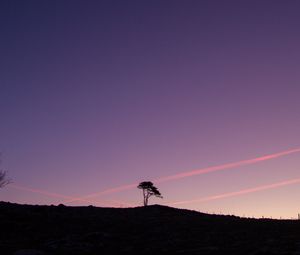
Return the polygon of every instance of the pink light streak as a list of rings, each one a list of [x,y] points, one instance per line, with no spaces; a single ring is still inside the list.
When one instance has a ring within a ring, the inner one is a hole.
[[[192,176],[204,174],[223,170],[228,169],[254,164],[265,161],[277,158],[288,155],[294,153],[300,152],[300,148],[295,148],[297,149],[293,149],[277,153],[267,155],[258,157],[251,159],[225,164],[194,170],[190,171],[186,171],[172,175],[167,176],[158,178],[153,181],[159,183],[185,178]],[[108,189],[105,190],[69,200],[65,201],[70,203],[81,199],[94,197],[106,194],[115,193],[121,191],[128,190],[136,187],[139,183],[134,183],[136,184],[131,184]]]
[[[35,189],[23,186],[13,184],[9,184],[9,187],[16,189],[27,191],[44,195],[51,197],[62,198],[66,199],[71,198],[71,197],[63,195],[56,193],[45,191],[46,190]],[[82,200],[80,201],[88,201],[84,199]]]
[[[45,196],[58,198],[65,199],[73,199],[73,197],[60,194],[52,192],[44,191],[46,190],[34,189],[32,188],[14,184],[9,184],[8,187],[9,187],[20,190],[27,191],[34,193],[45,195]],[[132,206],[132,204],[126,202],[113,200],[114,201],[108,201],[98,202],[93,200],[93,201],[85,199],[76,199],[76,201],[87,202],[91,204],[99,204],[108,203],[112,205],[121,205]]]
[[[168,176],[159,178],[154,181],[158,183],[173,180],[189,177],[191,176],[203,174],[228,169],[242,166],[254,164],[260,162],[273,159],[287,155],[298,152],[300,152],[300,148],[296,149],[295,149],[282,152],[259,157],[247,160],[240,161],[221,165],[205,168],[190,171],[178,173],[178,174]]]
[[[69,203],[74,202],[83,198],[89,198],[99,196],[101,195],[114,193],[135,188],[137,187],[138,183],[134,183],[136,184],[130,184],[122,186],[121,186],[114,188],[107,189],[103,191],[86,195],[82,197],[74,198],[66,201],[64,202]]]
[[[178,205],[183,204],[194,203],[205,202],[219,199],[231,197],[238,196],[250,193],[258,192],[260,191],[278,188],[284,186],[300,183],[300,178],[296,179],[293,179],[284,181],[256,187],[233,192],[225,193],[217,195],[202,198],[190,200],[180,201],[171,203],[168,205]]]

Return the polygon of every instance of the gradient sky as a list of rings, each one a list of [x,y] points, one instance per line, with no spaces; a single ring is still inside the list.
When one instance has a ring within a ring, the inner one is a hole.
[[[299,134],[300,118],[300,15],[300,2],[296,0],[219,1],[173,0],[129,1],[77,1],[1,0],[0,5],[0,147],[3,169],[7,170],[14,183],[0,190],[0,200],[20,203],[113,206],[136,206],[142,203],[141,191],[135,188],[135,184],[145,180],[159,180],[156,185],[164,196],[163,200],[151,198],[150,203],[173,204],[178,207],[210,212],[260,217],[295,218],[300,211],[300,151],[231,168],[159,182],[161,178],[192,171],[263,157],[300,148]],[[99,193],[117,188],[116,192]],[[126,189],[117,189],[126,185],[132,185]],[[206,199],[220,195],[220,199]],[[179,204],[180,200],[192,202]],[[79,197],[83,200],[71,201]]]

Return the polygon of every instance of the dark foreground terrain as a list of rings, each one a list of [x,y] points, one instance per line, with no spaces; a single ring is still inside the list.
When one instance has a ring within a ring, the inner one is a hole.
[[[226,254],[300,254],[300,221],[259,220],[225,216],[209,215],[196,212],[155,205],[146,207],[128,208],[104,208],[92,207],[42,206],[22,205],[0,202],[0,254],[32,255],[47,254],[71,255],[112,254]]]

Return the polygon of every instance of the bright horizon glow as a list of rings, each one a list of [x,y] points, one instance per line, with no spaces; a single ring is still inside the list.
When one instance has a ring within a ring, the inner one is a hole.
[[[225,198],[243,195],[246,194],[257,192],[265,190],[273,189],[284,186],[300,183],[300,178],[295,178],[297,179],[292,179],[279,182],[270,184],[263,185],[251,188],[241,190],[233,192],[224,193],[222,194],[205,197],[197,199],[190,200],[180,201],[169,203],[167,204],[170,205],[176,205],[193,203],[206,202]]]
[[[242,189],[242,190],[214,195],[205,197],[197,199],[178,201],[176,202],[166,203],[166,205],[170,206],[186,204],[208,202],[221,199],[249,194],[258,192],[266,190],[274,189],[286,186],[300,183],[300,178],[294,178],[296,179],[291,179],[269,184],[257,186],[252,188]],[[32,192],[54,197],[63,198],[71,198],[68,196],[62,195],[57,193],[49,192],[43,190],[35,189],[30,188],[13,184],[9,184],[10,187],[18,189]],[[103,201],[105,203],[109,203],[113,205],[125,206],[129,206],[133,207],[134,205],[132,203],[128,203],[123,201],[113,200]],[[100,202],[93,201],[81,199],[81,201],[100,204]]]

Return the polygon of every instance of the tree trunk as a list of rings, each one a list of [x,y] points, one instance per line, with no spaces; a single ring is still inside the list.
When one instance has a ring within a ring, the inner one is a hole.
[[[143,194],[144,202],[143,200],[144,206],[147,206],[148,202],[146,191],[147,190],[143,190]]]

